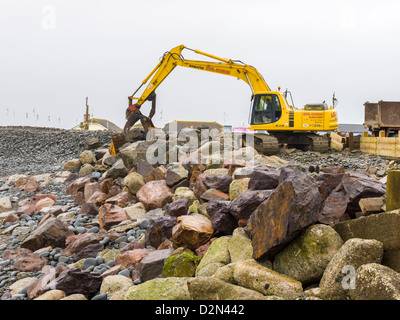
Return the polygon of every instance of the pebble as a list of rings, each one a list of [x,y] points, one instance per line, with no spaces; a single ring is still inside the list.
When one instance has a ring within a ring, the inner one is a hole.
[[[99,179],[100,179],[102,174],[99,172],[96,171],[92,173],[92,177],[98,180]]]
[[[150,223],[150,222],[149,220],[145,220],[141,222],[140,227],[143,229],[147,229]]]
[[[6,266],[6,265],[10,264],[11,260],[7,259],[9,260],[6,260],[0,261],[0,267]]]
[[[120,275],[122,275],[128,277],[130,277],[130,271],[127,269],[125,269],[121,271],[117,274]]]
[[[115,240],[115,243],[127,242],[128,238],[127,236],[122,236],[118,238]]]
[[[58,260],[60,263],[68,263],[70,259],[70,257],[63,255],[61,255]]]
[[[99,227],[93,227],[89,229],[85,232],[88,233],[97,233],[101,230],[100,229]]]
[[[86,232],[86,229],[85,228],[80,226],[81,227],[77,227],[75,230],[78,234],[82,234]]]
[[[97,262],[95,258],[88,258],[84,260],[82,268],[84,270],[90,269],[88,268],[92,267],[94,268],[97,264]]]
[[[104,263],[105,261],[103,257],[101,256],[97,256],[95,259],[97,265],[100,265]]]
[[[96,295],[90,300],[107,300],[107,293],[103,293],[101,294]]]
[[[39,256],[46,258],[50,256],[50,252],[46,251],[41,253],[40,252]]]

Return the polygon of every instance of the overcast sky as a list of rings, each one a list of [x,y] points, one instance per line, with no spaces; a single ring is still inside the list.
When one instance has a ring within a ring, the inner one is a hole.
[[[296,108],[308,103],[327,101],[330,105],[334,91],[339,102],[337,107],[340,123],[364,123],[364,103],[382,100],[400,100],[400,2],[396,0],[366,1],[337,0],[333,1],[309,0],[298,1],[240,0],[116,0],[112,1],[94,0],[0,0],[0,125],[31,125],[70,128],[82,121],[85,110],[85,98],[89,97],[90,112],[94,117],[107,119],[122,127],[129,97],[156,65],[164,52],[180,44],[222,57],[240,60],[257,68],[272,89],[290,89]],[[157,111],[153,122],[160,127],[171,120],[191,120],[216,121],[223,124],[248,125],[251,91],[247,84],[232,77],[177,67],[157,90]],[[203,59],[190,51],[183,51],[186,59]],[[143,106],[144,112],[148,113],[150,102]]]

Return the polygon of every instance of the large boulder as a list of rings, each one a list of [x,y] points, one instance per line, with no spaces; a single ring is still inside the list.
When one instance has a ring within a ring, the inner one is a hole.
[[[220,191],[224,193],[229,193],[229,188],[231,181],[232,183],[232,178],[230,175],[226,174],[221,175],[215,174],[210,174],[205,176],[203,182],[207,189],[215,189]]]
[[[140,261],[145,257],[152,251],[148,249],[134,249],[132,250],[128,250],[118,255],[115,260],[115,265],[121,265],[126,268],[135,267],[133,268],[138,268]]]
[[[66,240],[68,236],[72,233],[62,221],[55,217],[51,217],[47,220],[35,230],[21,243],[21,247],[29,249],[35,251],[41,248],[49,246],[55,247],[59,247],[64,248],[66,244]]]
[[[148,221],[150,222],[145,235],[145,242],[146,246],[151,246],[156,248],[167,239],[170,239],[173,235],[173,229],[177,222],[177,218],[169,215],[163,215],[159,216],[155,216]]]
[[[79,171],[79,176],[82,177],[90,175],[90,177],[95,170],[94,167],[90,164],[83,164]]]
[[[10,197],[3,197],[1,198],[0,199],[0,212],[7,212],[11,210],[12,210],[12,206],[11,199]]]
[[[146,160],[146,154],[149,144],[148,142],[144,141],[139,141],[132,143],[123,148],[119,149],[119,153],[125,167],[129,170],[137,166],[139,160]]]
[[[236,179],[231,182],[229,189],[229,197],[230,201],[232,201],[237,198],[240,194],[248,190],[248,186],[250,178],[244,178],[240,179]]]
[[[194,213],[192,214],[178,217],[176,225],[172,228],[172,240],[176,245],[188,247],[189,249],[194,250],[204,244],[210,239],[214,232],[212,225],[211,220],[204,216],[199,214]]]
[[[400,211],[398,210],[388,212],[380,213],[341,222],[337,223],[334,227],[344,241],[354,238],[369,239],[374,239],[381,242],[383,245],[384,253],[382,263],[387,266],[400,273]]]
[[[68,161],[64,164],[64,171],[74,171],[78,172],[80,169],[82,165],[80,159],[72,159]]]
[[[211,264],[218,263],[224,265],[230,263],[230,256],[228,246],[229,242],[229,238],[225,236],[218,238],[214,241],[212,243],[201,260],[196,270],[196,276],[200,273],[202,269]]]
[[[150,181],[145,184],[136,194],[140,202],[142,202],[147,210],[150,210],[158,208],[163,208],[167,204],[172,201],[173,194],[170,189],[167,185],[165,180],[153,180],[155,181]]]
[[[189,206],[191,206],[197,199],[193,191],[188,188],[190,187],[178,187],[177,189],[176,187],[173,197],[173,201],[175,201],[181,199],[188,199],[189,203]]]
[[[127,291],[124,297],[124,300],[192,300],[188,288],[187,281],[192,278],[180,277],[170,277],[168,278],[158,278],[147,281],[138,285],[131,286]]]
[[[320,192],[323,200],[325,200],[331,193],[341,182],[345,173],[345,171],[343,167],[339,167],[341,168],[330,169],[332,170],[320,172],[317,177],[317,181],[319,189]]]
[[[238,228],[238,223],[234,216],[230,213],[229,208],[229,201],[219,201],[213,200],[208,202],[206,210],[210,218],[213,227],[215,232],[215,236],[231,235],[234,229]]]
[[[144,282],[155,278],[161,276],[163,269],[164,264],[166,260],[170,257],[174,250],[172,249],[165,249],[161,250],[156,250],[149,253],[140,261],[139,266],[139,275],[141,282]]]
[[[132,279],[122,275],[109,275],[111,276],[104,277],[100,289],[100,293],[106,293],[108,297],[112,297],[117,294],[121,293],[121,291],[124,295],[128,289],[133,285],[133,283]]]
[[[205,183],[205,181],[209,175],[227,175],[228,173],[228,169],[208,169],[201,173],[199,172],[194,176],[191,177],[191,182],[194,182],[194,186],[193,190],[196,197],[197,197],[199,200],[202,195],[208,188]],[[215,177],[213,178],[209,178],[208,183],[211,186],[214,182],[216,186],[217,185],[222,186],[226,181],[220,184],[219,183],[215,181]],[[200,167],[196,167],[200,170],[202,170],[202,168]],[[194,177],[196,177],[195,181]]]
[[[50,262],[46,259],[34,253],[27,253],[21,255],[16,258],[12,266],[13,269],[18,270],[24,272],[34,272],[41,271],[43,267],[49,263]]]
[[[148,180],[147,177],[153,172],[155,168],[146,160],[140,159],[138,162],[136,170],[136,172],[142,176],[145,180],[145,183],[153,179]]]
[[[107,204],[111,204],[116,205],[120,207],[125,207],[133,203],[136,199],[134,195],[130,192],[126,191],[121,191],[123,192],[120,192],[114,196],[107,198],[105,202]]]
[[[269,190],[274,189],[278,186],[280,173],[278,170],[258,170],[256,169],[251,173],[249,178],[250,178],[248,185],[248,189],[251,190]]]
[[[57,268],[52,268],[38,279],[38,280],[26,288],[29,299],[33,299],[50,290],[62,290],[67,295],[79,293],[85,295],[86,298],[92,298],[98,291],[102,282],[102,278],[98,273],[94,273],[87,271],[83,271],[79,269],[60,266],[55,267]]]
[[[295,239],[280,252],[275,257],[273,264],[273,269],[278,272],[293,278],[305,284],[315,283],[320,280],[326,267],[332,258],[343,244],[343,241],[337,232],[332,227],[324,225],[313,225],[306,230]]]
[[[87,183],[89,183],[94,182],[94,178],[91,176],[84,176],[86,177],[81,177],[76,180],[66,187],[66,195],[75,195],[79,192],[84,192],[84,188]]]
[[[272,191],[266,191],[262,192],[258,191],[250,191],[250,190],[242,193],[232,201],[229,204],[229,211],[238,221],[242,219],[249,219],[252,213],[256,210],[259,205],[269,197]]]
[[[107,203],[103,205],[102,205],[99,210],[99,217],[98,219],[100,228],[102,228],[106,230],[108,230],[113,226],[118,224],[126,220],[129,220],[130,218],[126,213],[124,209],[119,206]]]
[[[80,252],[82,250],[90,245],[94,244],[98,244],[105,236],[104,234],[96,233],[83,233],[85,234],[71,235],[66,239],[65,244],[64,254],[69,255]]]
[[[179,248],[174,251],[170,257],[165,261],[162,271],[162,275],[164,278],[169,277],[194,277],[196,269],[201,259],[201,258],[189,250],[178,250],[184,248]]]
[[[254,290],[266,295],[278,296],[287,299],[294,299],[301,294],[303,290],[301,282],[265,267],[253,260],[243,260],[235,263],[234,268],[234,278],[240,286]]]
[[[234,234],[229,240],[228,245],[228,249],[230,257],[231,262],[233,262],[233,263],[238,261],[252,259],[253,249],[251,241],[249,238],[243,235],[239,234]]]
[[[137,192],[145,185],[145,181],[142,175],[139,174],[135,172],[133,172],[129,174],[124,178],[124,185],[127,190],[133,194],[136,195]]]
[[[321,197],[315,180],[309,175],[298,170],[288,173],[281,171],[286,177],[279,185],[266,201],[261,203],[256,210],[250,217],[246,227],[252,240],[253,250],[254,248],[253,257],[257,260],[265,258],[271,258],[299,234],[317,221],[321,205]]]
[[[208,277],[196,277],[198,278],[193,278],[187,281],[187,284],[189,289],[190,295],[193,300],[263,300],[264,298],[263,294],[253,290],[239,286],[228,283],[216,278]]]
[[[83,165],[88,164],[92,164],[96,162],[96,160],[95,156],[93,152],[89,150],[85,150],[80,154],[79,159],[82,164]]]
[[[181,198],[181,199],[176,200],[169,204],[167,209],[166,213],[171,216],[177,217],[179,216],[188,214],[189,204],[189,200],[185,198]]]
[[[139,202],[127,207],[125,207],[125,211],[130,218],[131,219],[138,219],[142,217],[146,214],[146,210],[144,206],[141,202]]]
[[[351,290],[349,290],[351,300],[400,300],[400,274],[388,267],[375,263],[369,263],[361,266],[357,269],[355,277],[355,287]]]
[[[353,172],[344,174],[342,180],[327,198],[326,198],[324,206],[320,213],[319,222],[327,224],[332,223],[337,223],[342,215],[346,212],[353,214],[361,211],[359,204],[360,199],[365,198],[370,198],[383,196],[386,192],[386,188],[384,184],[378,180],[372,178],[365,174],[357,172]]]
[[[110,169],[105,172],[105,178],[108,179],[108,178],[112,179],[116,179],[120,177],[123,178],[127,175],[129,170],[127,168],[124,163],[122,159],[117,159],[113,164]]]
[[[383,255],[383,244],[376,240],[370,240],[354,238],[347,241],[342,246],[332,258],[328,264],[324,272],[319,285],[322,288],[329,288],[339,293],[348,294],[348,290],[351,286],[351,275],[355,276],[357,270],[361,265],[371,263],[381,263]]]
[[[187,179],[189,173],[187,169],[181,164],[177,163],[178,164],[171,164],[168,168],[166,174],[166,182],[169,187],[172,187],[177,184],[184,179]]]

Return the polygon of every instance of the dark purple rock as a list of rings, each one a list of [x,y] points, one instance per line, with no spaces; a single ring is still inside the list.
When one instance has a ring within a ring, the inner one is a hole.
[[[161,216],[157,216],[149,220],[150,223],[146,231],[145,240],[145,246],[151,246],[157,248],[163,241],[172,237],[172,229],[175,225],[177,221],[177,218],[169,215],[165,215]]]
[[[344,212],[354,216],[355,213],[362,211],[358,204],[361,198],[379,197],[385,195],[386,191],[385,185],[379,181],[366,175],[367,174],[354,172],[355,173],[348,173],[344,174],[339,185],[328,195],[325,201],[318,220],[321,223],[329,224],[330,223],[337,223]],[[319,187],[321,194],[325,194],[320,185]]]
[[[335,223],[339,222],[340,218],[345,214],[349,202],[349,198],[346,192],[341,184],[332,192],[331,192],[324,202],[323,206],[318,218],[318,222],[325,224]]]
[[[74,262],[76,262],[84,258],[95,258],[99,252],[103,251],[104,249],[104,245],[100,243],[94,243],[88,245],[78,252],[77,251],[76,255],[74,259]]]
[[[180,187],[190,187],[190,183],[189,179],[184,179],[180,181],[172,187],[173,192],[175,192],[176,189]]]
[[[189,204],[189,200],[185,198],[181,198],[183,199],[179,199],[169,204],[166,212],[168,215],[176,217],[183,215],[186,215],[188,212]]]
[[[87,271],[83,271],[79,269],[75,268],[64,267],[62,271],[58,275],[56,279],[56,289],[64,291],[68,295],[79,293],[82,294],[89,299],[95,295],[99,291],[103,278],[97,273]]]
[[[95,203],[91,203],[83,202],[81,208],[78,213],[82,215],[86,215],[95,216],[99,213],[99,210]]]
[[[150,252],[140,261],[139,268],[139,275],[141,282],[144,282],[155,278],[161,276],[163,267],[166,259],[168,259],[174,251],[173,249],[164,249],[162,250],[157,250]]]
[[[228,208],[230,213],[235,217],[238,221],[242,219],[248,219],[250,216],[257,208],[261,203],[267,199],[272,192],[272,190],[268,190],[263,192],[257,191],[246,191],[242,193],[236,198],[232,201],[230,203]]]
[[[341,182],[344,176],[344,172],[342,173],[337,173],[339,174],[331,173],[320,173],[317,178],[318,187],[321,194],[323,200],[327,199],[328,197],[333,191]]]
[[[167,170],[166,177],[166,182],[169,187],[171,187],[180,182],[180,181],[184,178],[175,172],[170,170]]]
[[[217,236],[231,235],[234,229],[238,227],[238,222],[233,215],[229,212],[229,201],[222,201],[212,200],[208,202],[206,210],[209,216],[213,226],[215,233],[214,235]]]
[[[89,271],[83,271],[79,269],[60,266],[55,267],[57,268],[51,268],[36,281],[27,287],[26,290],[28,298],[32,300],[49,290],[63,290],[67,296],[73,294],[82,294],[89,299],[95,295],[99,291],[103,278],[97,273],[93,273]]]
[[[143,176],[143,178],[146,178],[152,171],[153,173],[154,167],[145,160],[144,159],[140,159],[138,162],[137,167],[137,173]]]
[[[279,182],[280,172],[278,171],[268,171],[254,170],[250,176],[250,178],[248,188],[250,190],[269,190],[274,189],[278,186]]]
[[[229,193],[229,187],[232,181],[232,177],[230,175],[224,174],[212,174],[205,176],[203,182],[207,189],[215,189],[225,193]]]

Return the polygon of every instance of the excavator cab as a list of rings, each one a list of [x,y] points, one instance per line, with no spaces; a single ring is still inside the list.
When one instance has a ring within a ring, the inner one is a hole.
[[[253,125],[268,124],[276,122],[281,118],[282,114],[282,109],[281,104],[279,98],[277,94],[271,94],[256,94],[253,99],[251,123]]]

